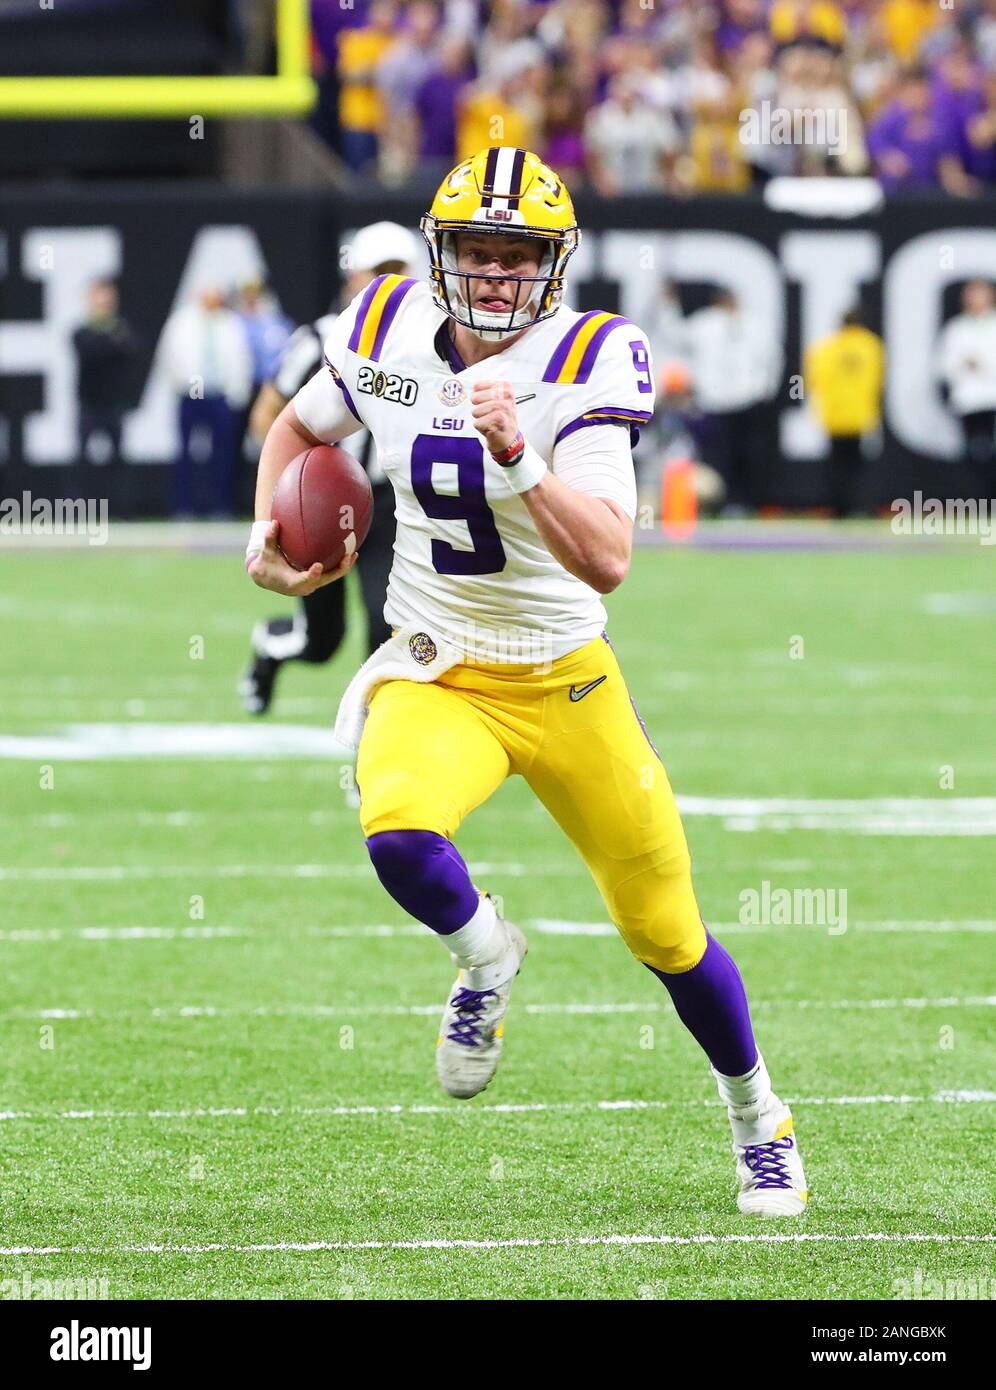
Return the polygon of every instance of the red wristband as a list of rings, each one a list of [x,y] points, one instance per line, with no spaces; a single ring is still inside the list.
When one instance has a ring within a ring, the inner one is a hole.
[[[515,462],[526,446],[522,432],[518,431],[512,443],[503,450],[490,454],[494,461],[503,466],[508,466]]]

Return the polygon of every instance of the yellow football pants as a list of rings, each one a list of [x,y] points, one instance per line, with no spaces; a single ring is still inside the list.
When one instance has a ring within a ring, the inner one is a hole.
[[[467,664],[456,666],[431,683],[391,680],[375,690],[358,752],[357,779],[361,796],[360,820],[365,836],[400,829],[429,830],[452,839],[465,816],[488,798],[511,773],[521,774],[571,840],[592,874],[613,921],[636,958],[666,973],[681,973],[699,963],[707,942],[692,886],[689,853],[675,800],[664,768],[636,713],[611,646],[601,637],[551,664],[545,674],[530,666]]]

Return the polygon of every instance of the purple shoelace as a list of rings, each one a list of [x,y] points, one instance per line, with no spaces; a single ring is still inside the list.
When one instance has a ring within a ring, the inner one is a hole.
[[[470,1048],[480,1043],[479,1029],[481,1023],[480,1014],[486,1000],[495,994],[495,990],[475,991],[461,986],[450,1002],[456,1016],[447,1034],[447,1039]]]
[[[764,1144],[746,1146],[744,1152],[744,1161],[749,1170],[760,1175],[756,1187],[760,1189],[773,1189],[782,1190],[791,1189],[791,1180],[786,1167],[786,1153],[794,1148],[794,1143],[790,1135]]]

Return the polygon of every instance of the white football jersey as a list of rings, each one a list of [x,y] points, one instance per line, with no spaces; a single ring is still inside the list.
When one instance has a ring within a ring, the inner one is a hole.
[[[461,362],[427,283],[388,274],[372,282],[338,318],[325,344],[326,366],[293,398],[300,421],[319,438],[338,441],[362,425],[372,433],[380,460],[395,491],[397,531],[384,615],[394,627],[417,622],[481,661],[530,662],[560,657],[600,635],[606,619],[599,593],[564,569],[543,543],[522,497],[514,493],[473,425],[469,393],[475,381],[506,380],[514,384],[520,429],[548,466],[570,486],[615,501],[633,519],[637,506],[629,435],[652,417],[654,390],[649,346],[645,333],[620,315],[598,311],[579,313],[564,306],[500,352],[468,367]]]

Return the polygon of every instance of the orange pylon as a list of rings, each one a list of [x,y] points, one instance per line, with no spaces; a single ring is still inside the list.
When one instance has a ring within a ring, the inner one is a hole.
[[[669,536],[680,539],[689,537],[696,529],[698,513],[698,502],[695,484],[693,461],[686,459],[672,459],[667,462],[662,472],[660,517],[662,530]]]

